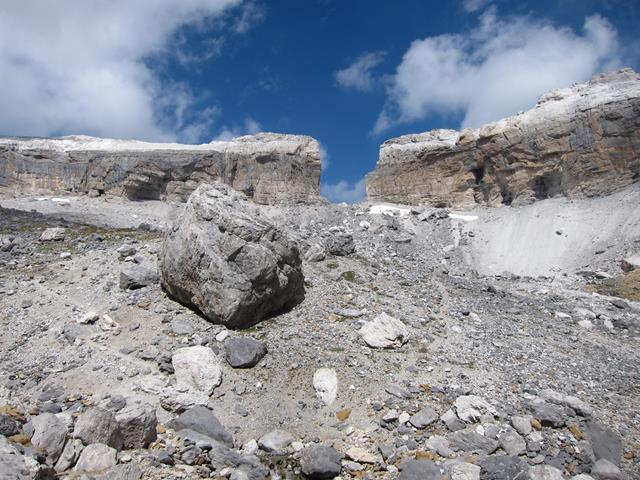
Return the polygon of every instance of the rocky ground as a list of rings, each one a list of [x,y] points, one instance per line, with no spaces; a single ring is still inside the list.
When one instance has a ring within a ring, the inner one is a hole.
[[[554,276],[485,275],[473,266],[474,223],[443,209],[370,209],[371,205],[264,207],[265,215],[296,239],[304,255],[305,300],[294,308],[243,331],[227,331],[166,296],[155,273],[164,233],[183,207],[171,204],[83,198],[39,199],[0,197],[0,412],[0,478],[101,478],[106,479],[243,478],[320,478],[483,479],[640,478],[640,352],[640,302],[597,293],[622,270],[610,258],[600,266],[597,255],[584,260],[594,269],[558,271]],[[185,378],[212,393],[205,407],[191,406],[183,382]],[[636,246],[632,233],[615,255]]]

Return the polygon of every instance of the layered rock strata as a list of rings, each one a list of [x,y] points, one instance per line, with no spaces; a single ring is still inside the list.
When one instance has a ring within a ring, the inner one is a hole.
[[[423,203],[441,206],[470,207],[479,204],[494,206],[527,204],[536,200],[562,195],[572,198],[605,195],[621,189],[640,179],[640,75],[632,70],[627,69],[597,76],[587,83],[551,92],[542,96],[533,109],[479,128],[460,131],[438,130],[388,140],[380,147],[380,157],[375,170],[366,177],[367,196],[372,200],[411,204]]]
[[[132,200],[167,200],[184,202],[199,184],[219,180],[244,193],[258,203],[269,204],[310,202],[319,199],[320,168],[320,152],[318,142],[311,137],[268,133],[262,133],[203,145],[158,144],[135,141],[113,140],[81,136],[53,138],[0,138],[0,187],[10,187],[12,192],[25,193],[45,193],[76,192],[97,195],[107,193],[124,196]]]

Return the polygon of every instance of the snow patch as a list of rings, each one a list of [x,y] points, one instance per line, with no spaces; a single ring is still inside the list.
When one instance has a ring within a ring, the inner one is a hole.
[[[448,216],[452,219],[461,220],[469,222],[478,220],[479,217],[476,215],[466,215],[453,213],[449,213]]]
[[[410,214],[410,209],[403,208],[395,206],[385,205],[371,205],[369,213],[371,214],[392,216],[396,215],[401,216],[406,216]]]

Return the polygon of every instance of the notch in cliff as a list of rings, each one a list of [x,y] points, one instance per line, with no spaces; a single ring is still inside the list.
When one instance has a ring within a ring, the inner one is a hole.
[[[438,130],[391,139],[382,144],[376,169],[366,177],[367,194],[370,200],[412,204],[426,204],[464,208],[480,204],[494,206],[527,204],[537,200],[561,195],[569,197],[591,197],[613,193],[640,179],[640,75],[630,69],[597,75],[591,81],[544,94],[532,110],[481,127],[462,131]]]
[[[0,138],[0,187],[6,187],[18,193],[61,192],[65,191],[100,195],[106,193],[124,196],[132,200],[155,199],[185,201],[199,184],[219,180],[244,193],[258,203],[266,204],[314,202],[318,200],[321,168],[319,143],[312,137],[269,133],[238,137],[229,141],[217,141],[201,145],[185,145],[173,143],[152,143],[130,140],[118,140],[79,136],[52,138],[26,138],[16,137]]]

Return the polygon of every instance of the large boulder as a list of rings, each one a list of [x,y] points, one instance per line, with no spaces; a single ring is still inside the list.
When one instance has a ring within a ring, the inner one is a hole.
[[[166,237],[159,258],[159,267],[162,286],[173,298],[199,311],[211,321],[233,328],[249,327],[268,316],[297,305],[304,299],[304,282],[298,248],[295,242],[269,221],[258,207],[248,202],[245,196],[223,185],[201,185],[191,196],[184,211]]]

